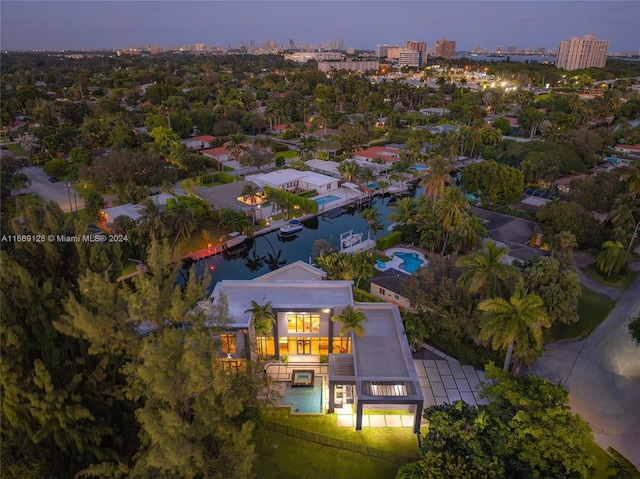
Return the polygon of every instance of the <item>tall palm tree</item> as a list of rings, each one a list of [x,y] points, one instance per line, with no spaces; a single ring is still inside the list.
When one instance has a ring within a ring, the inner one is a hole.
[[[624,229],[626,231],[632,231],[630,239],[627,248],[627,252],[630,252],[632,246],[638,234],[638,231],[640,227],[640,201],[636,200],[632,194],[626,194],[617,199],[615,209],[609,214],[609,218],[614,225]]]
[[[365,331],[363,326],[361,323],[368,321],[367,317],[364,313],[349,305],[343,311],[340,315],[332,316],[331,321],[338,321],[342,323],[342,327],[339,333],[341,337],[346,335],[350,330],[362,337],[364,336]]]
[[[170,210],[168,214],[168,221],[172,228],[175,234],[175,238],[170,249],[173,250],[180,239],[188,240],[198,224],[195,213],[193,209],[181,203],[176,203]]]
[[[458,284],[464,288],[472,294],[478,294],[483,299],[499,297],[505,297],[510,293],[511,287],[517,273],[514,267],[503,262],[510,249],[506,247],[498,247],[494,241],[488,241],[483,249],[458,259],[457,266],[464,269],[458,280]]]
[[[444,193],[445,188],[451,181],[450,172],[452,169],[451,162],[445,157],[438,154],[427,159],[427,173],[421,183],[424,189],[425,195],[435,200]]]
[[[275,323],[275,316],[271,309],[271,301],[261,305],[254,300],[251,300],[251,307],[244,312],[247,313],[251,313],[251,319],[254,330],[257,337],[262,337],[273,338],[273,326]]]
[[[575,235],[569,231],[562,231],[553,237],[551,246],[552,252],[552,256],[562,263],[567,264],[571,263],[573,252],[578,246],[578,244]]]
[[[435,206],[435,212],[440,226],[444,232],[444,240],[441,255],[445,254],[450,235],[452,229],[461,222],[469,210],[469,202],[466,196],[457,188],[447,187],[443,196],[436,201]]]
[[[338,165],[338,170],[341,174],[346,182],[353,183],[357,178],[360,167],[356,162],[352,161],[343,161]]]
[[[317,151],[318,143],[318,139],[312,136],[306,136],[301,139],[299,149],[301,159],[306,160],[312,159]]]
[[[239,161],[241,155],[247,151],[243,144],[246,140],[245,136],[240,133],[235,133],[230,135],[229,135],[225,146],[231,155],[235,159],[233,160]]]
[[[381,220],[382,216],[376,207],[371,207],[361,211],[360,215],[366,222],[369,230],[373,235],[374,242],[377,234],[382,228]]]
[[[484,341],[489,341],[493,350],[507,349],[504,366],[505,371],[509,369],[514,346],[518,349],[517,357],[513,372],[517,374],[522,363],[528,363],[540,354],[542,347],[542,327],[549,327],[550,323],[544,309],[544,302],[539,296],[532,294],[527,294],[520,288],[508,301],[502,298],[492,298],[484,300],[478,305],[478,309],[484,312],[484,317],[480,325],[479,338]]]

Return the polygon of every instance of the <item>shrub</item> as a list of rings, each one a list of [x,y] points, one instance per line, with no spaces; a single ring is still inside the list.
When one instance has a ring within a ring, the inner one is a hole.
[[[299,197],[304,198],[309,198],[317,196],[318,194],[317,190],[313,189],[315,190],[304,191],[298,194]]]
[[[225,172],[220,172],[213,175],[213,181],[225,184],[232,183],[236,181],[235,177]]]
[[[393,231],[391,233],[381,237],[376,240],[376,248],[379,250],[385,250],[399,243],[402,239],[402,231]]]

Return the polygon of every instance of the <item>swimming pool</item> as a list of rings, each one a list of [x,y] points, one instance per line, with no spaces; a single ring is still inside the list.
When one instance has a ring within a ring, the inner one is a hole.
[[[319,207],[321,207],[328,203],[341,199],[338,197],[333,195],[329,195],[313,200],[317,202]]]
[[[380,184],[380,182],[376,182],[374,183],[369,184],[366,186],[372,189],[376,189],[379,188]]]
[[[413,273],[419,269],[425,262],[419,258],[418,254],[414,253],[401,252],[397,252],[393,255],[403,260],[403,263],[400,264],[400,268],[409,273]]]
[[[423,171],[427,169],[426,165],[422,164],[415,164],[413,168],[417,171]]]
[[[285,389],[284,404],[292,406],[292,413],[323,413],[323,400],[322,395],[323,391],[322,380],[321,378],[316,378],[313,387],[293,387],[288,382]]]

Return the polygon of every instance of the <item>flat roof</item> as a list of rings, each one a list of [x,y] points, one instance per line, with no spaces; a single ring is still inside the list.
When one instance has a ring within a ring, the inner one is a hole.
[[[243,328],[249,326],[250,314],[244,311],[251,307],[251,301],[254,300],[261,304],[271,302],[274,309],[316,309],[331,308],[337,306],[345,306],[353,304],[352,287],[352,281],[278,281],[270,282],[239,280],[225,280],[217,284],[212,293],[211,297],[214,302],[223,294],[227,297],[230,321],[228,326]]]
[[[310,168],[315,168],[319,170],[330,172],[335,174],[339,173],[338,169],[339,163],[331,161],[328,161],[317,159],[306,160],[305,164]]]

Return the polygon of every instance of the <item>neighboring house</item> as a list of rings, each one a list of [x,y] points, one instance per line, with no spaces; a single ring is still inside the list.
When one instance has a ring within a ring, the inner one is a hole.
[[[369,163],[375,160],[381,160],[385,163],[392,164],[400,160],[400,153],[398,149],[380,146],[377,146],[354,152],[352,155],[354,159]]]
[[[564,176],[556,179],[553,183],[558,189],[560,192],[567,193],[570,191],[570,186],[572,181],[586,178],[590,175],[582,174],[577,174],[575,175]]]
[[[624,145],[620,144],[615,146],[615,152],[623,154],[640,155],[640,144],[628,145]]]
[[[319,160],[321,159],[313,159],[305,161],[305,165],[310,169],[308,170],[325,175],[340,179],[342,176],[338,169],[339,164],[338,162]]]
[[[103,209],[102,211],[103,217],[107,226],[111,227],[115,218],[119,216],[126,216],[137,222],[143,215],[144,207],[138,204],[127,203],[122,205]],[[149,199],[159,206],[159,211],[163,212],[167,202],[170,199],[175,199],[175,196],[167,193],[160,193],[162,194],[153,195],[147,198]]]
[[[278,135],[284,134],[286,132],[292,129],[293,129],[294,125],[292,124],[279,124],[267,130],[267,133]]]
[[[322,193],[339,188],[339,179],[321,174],[311,171],[301,171],[293,169],[283,169],[267,173],[261,174],[249,175],[246,179],[252,181],[263,188],[267,186],[278,189],[287,191],[306,190],[304,191],[315,190]]]
[[[201,154],[210,158],[212,158],[220,162],[227,161],[231,158],[230,152],[228,151],[226,147],[223,146],[219,147],[200,150]]]
[[[209,148],[212,141],[215,140],[215,137],[210,135],[202,135],[191,138],[182,140],[181,141],[185,146],[186,148],[199,150]]]
[[[419,112],[423,114],[428,116],[433,115],[441,117],[449,113],[450,111],[451,110],[440,108],[424,108],[419,110]]]
[[[229,368],[242,368],[242,363],[256,354],[269,361],[264,370],[274,381],[291,382],[297,372],[315,371],[316,378],[322,377],[323,398],[328,396],[328,412],[332,413],[343,404],[354,403],[356,415],[356,430],[361,430],[364,409],[370,406],[386,409],[409,409],[414,416],[414,432],[419,433],[424,399],[397,305],[388,303],[356,303],[353,298],[353,281],[324,281],[324,272],[303,262],[298,261],[253,280],[224,280],[217,283],[211,295],[211,305],[225,298],[228,306],[228,319],[224,333],[219,336],[222,343],[221,360],[229,362]],[[270,303],[275,319],[270,336],[256,337],[249,310],[252,300],[261,305]],[[341,337],[341,323],[330,318],[340,315],[350,305],[366,315],[367,321],[362,323],[365,335],[361,337],[349,330]]]
[[[410,279],[410,275],[401,271],[391,268],[381,272],[370,280],[370,293],[386,301],[393,303],[402,308],[409,309],[411,304],[408,299],[402,295],[402,286],[406,280]]]

